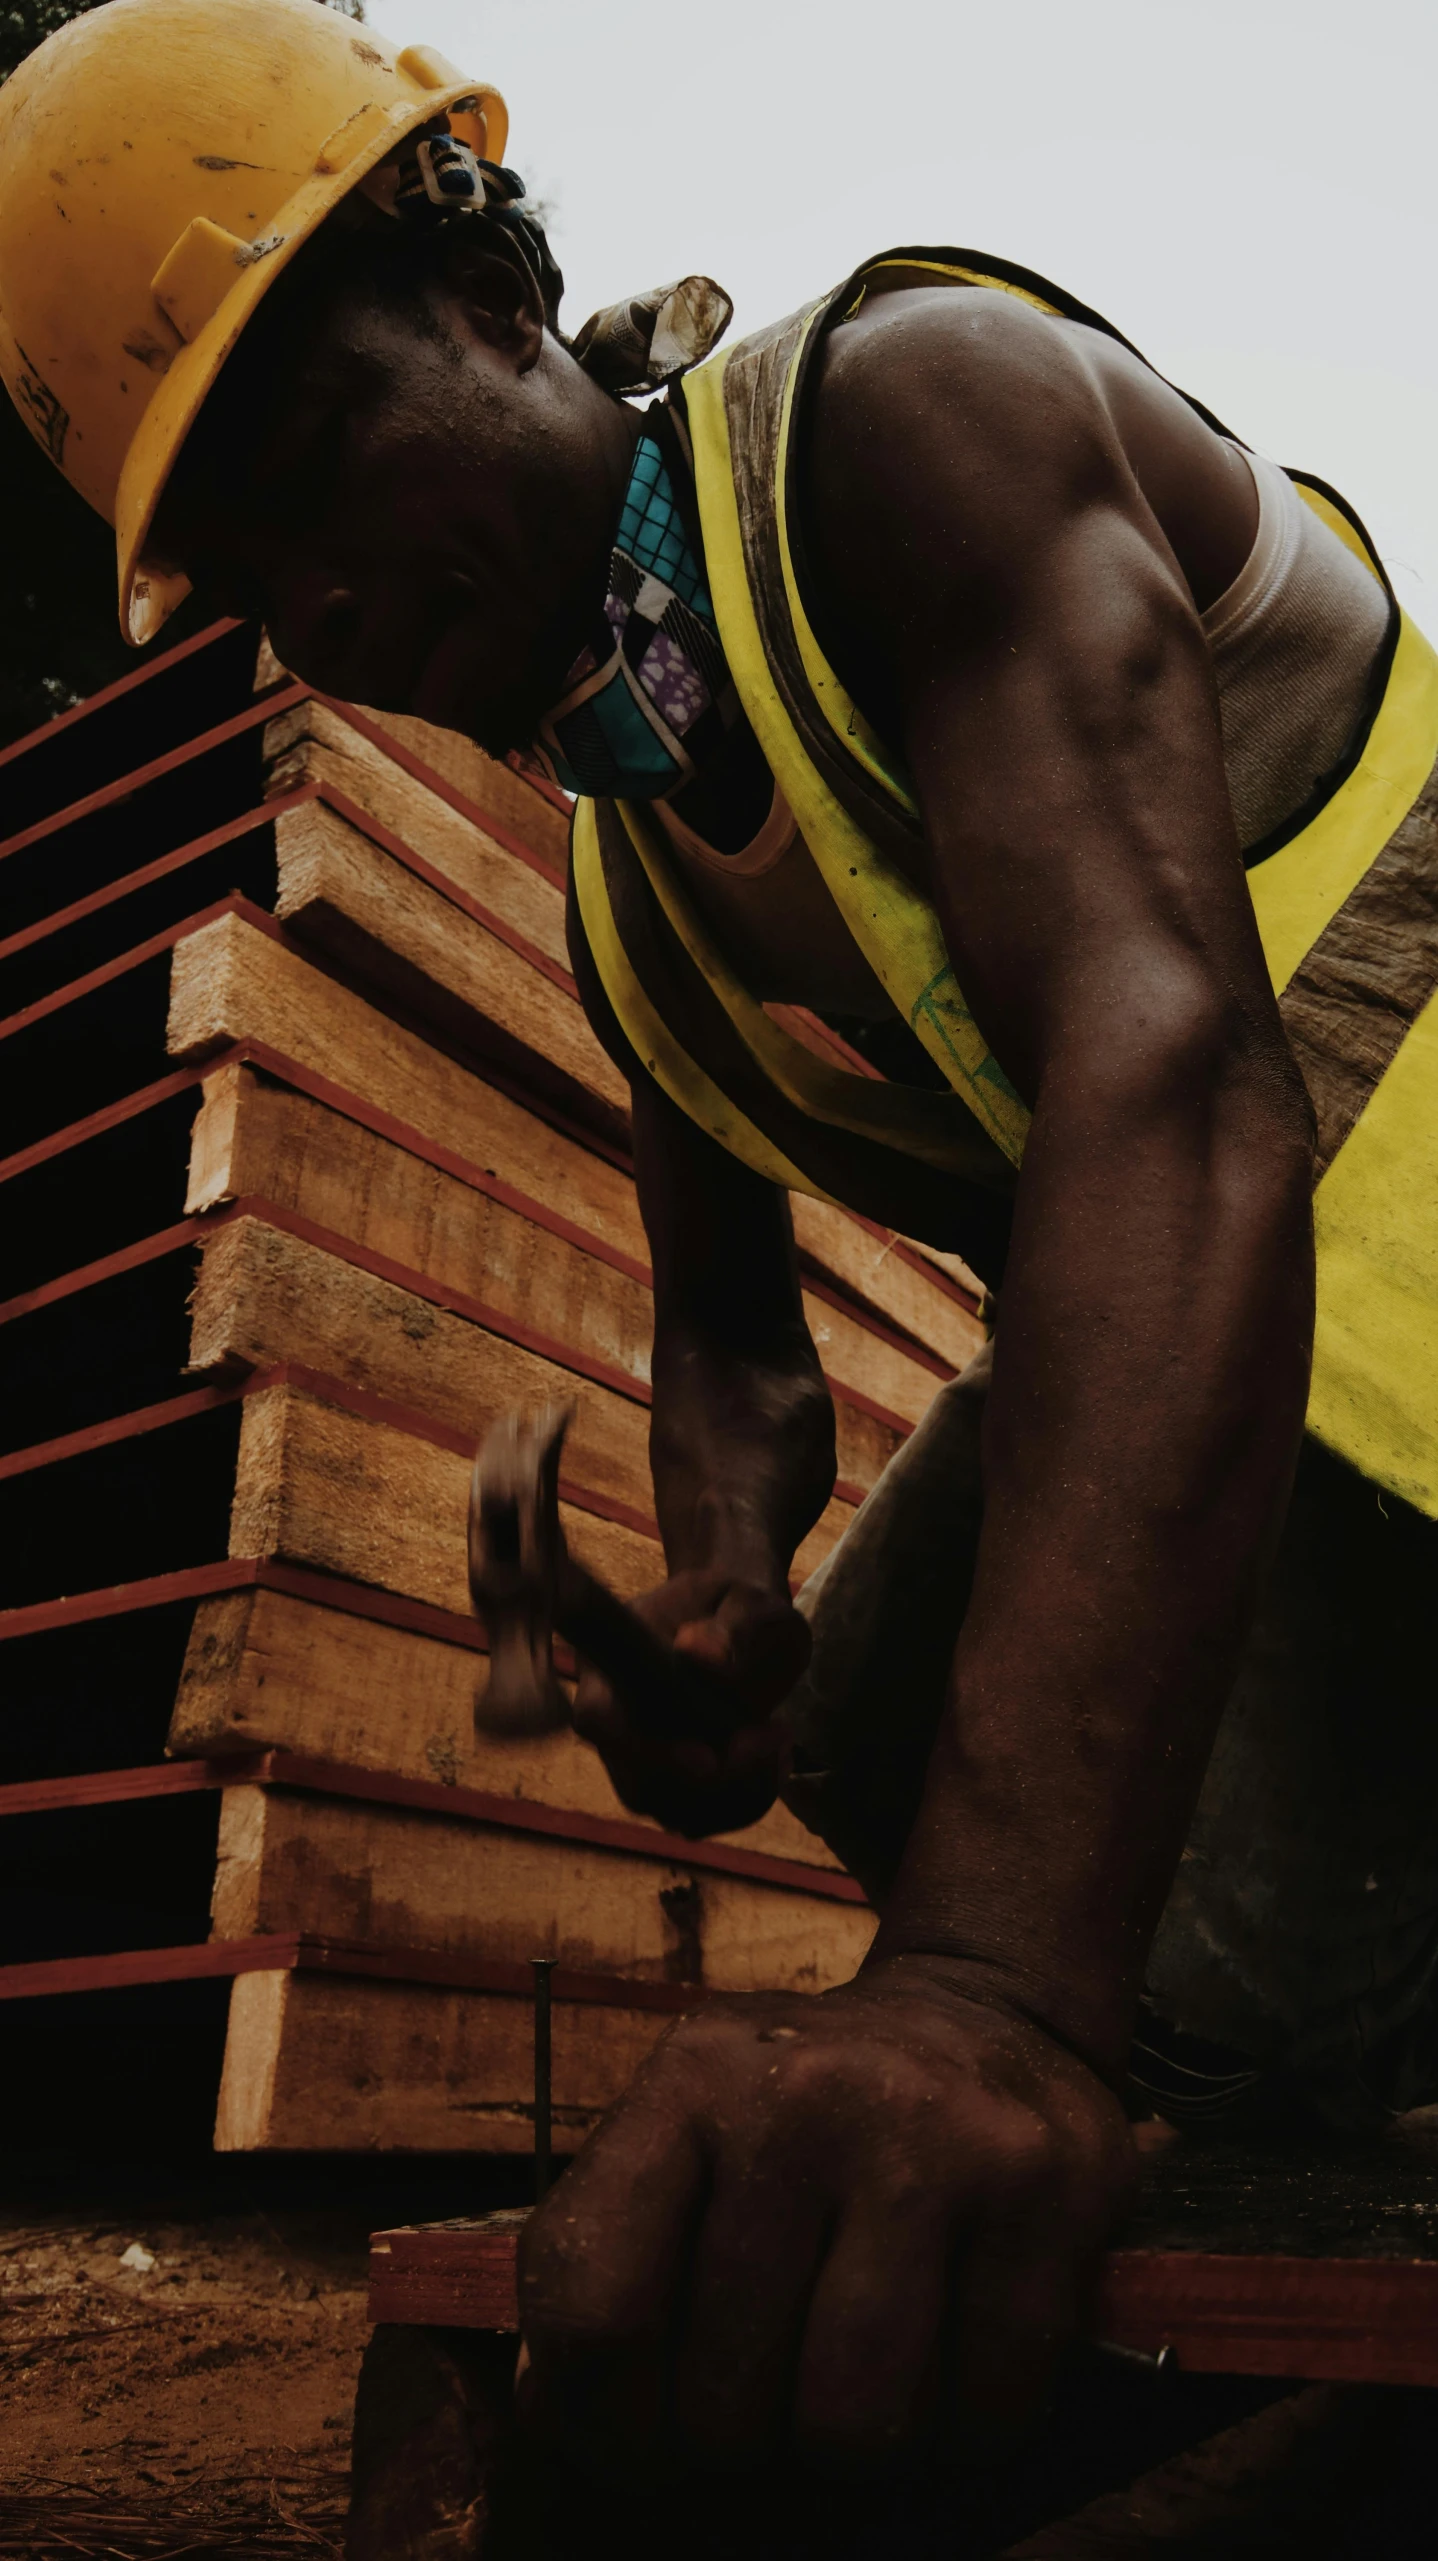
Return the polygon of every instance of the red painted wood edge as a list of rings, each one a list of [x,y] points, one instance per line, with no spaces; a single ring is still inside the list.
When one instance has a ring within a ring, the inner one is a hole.
[[[1287,2378],[1432,2386],[1438,2383],[1438,2261],[1285,2258],[1274,2254],[1212,2256],[1197,2252],[1119,2250],[1104,2260],[1094,2325],[1097,2336],[1150,2355],[1169,2346],[1180,2369]],[[489,2229],[399,2228],[371,2236],[369,2320],[511,2332],[518,2329],[516,2270],[519,2219],[495,2218]]]
[[[369,1802],[489,1828],[569,1841],[662,1863],[730,1875],[823,1899],[863,1905],[867,1899],[856,1881],[843,1872],[736,1845],[689,1840],[642,1823],[557,1807],[536,1801],[276,1750],[162,1763],[0,1785],[0,1819],[218,1790],[237,1785],[272,1785],[344,1799]]]
[[[1104,2262],[1096,2323],[1105,2338],[1154,2354],[1168,2344],[1181,2368],[1305,2379],[1433,2386],[1438,2383],[1438,2260],[1329,2258],[1118,2250]]]
[[[194,1241],[201,1230],[201,1221],[193,1215],[167,1228],[0,1303],[0,1325],[15,1321],[130,1270],[138,1268]],[[223,1224],[223,1216],[212,1224]]]
[[[572,974],[520,931],[471,894],[443,870],[421,855],[394,831],[326,779],[311,788],[311,797],[316,797],[362,835],[494,937],[578,1004],[580,994]]]
[[[248,1064],[299,1091],[508,1208],[650,1288],[653,1274],[645,1263],[429,1136],[424,1132],[265,1043],[246,1039],[207,1061],[191,1073],[205,1078],[232,1064]]]
[[[576,804],[575,797],[567,793],[547,776],[532,755],[523,750],[510,749],[502,760],[507,768],[537,796],[547,801],[556,811],[567,819],[571,818]]]
[[[243,1217],[252,1217],[449,1311],[573,1375],[583,1377],[648,1409],[652,1401],[649,1383],[545,1334],[520,1319],[326,1228],[261,1195],[244,1195],[211,1212],[201,1213],[0,1304],[0,1326],[219,1232]],[[466,1456],[474,1449],[474,1439],[419,1411],[336,1380],[341,1402]],[[651,1516],[614,1498],[576,1489],[574,1480],[561,1480],[562,1497],[593,1513],[657,1538],[658,1528]],[[0,1458],[0,1479],[75,1454],[79,1447],[102,1445],[78,1434]],[[126,1437],[122,1418],[86,1428],[111,1440]],[[836,1479],[836,1498],[857,1504],[865,1498],[863,1488]],[[860,1402],[857,1392],[830,1378],[831,1392],[850,1404]],[[284,1364],[300,1384],[319,1380],[329,1375]],[[158,1407],[139,1410],[168,1420],[182,1419],[182,1411]],[[904,1435],[913,1428],[898,1418]]]
[[[291,1388],[354,1415],[395,1429],[467,1460],[475,1454],[476,1436],[459,1431],[435,1418],[298,1362],[284,1361],[264,1366],[237,1380],[199,1388],[0,1457],[0,1482],[108,1446],[166,1428],[222,1406],[274,1389]],[[593,1516],[610,1520],[658,1543],[658,1524],[649,1516],[611,1496],[561,1476],[558,1484],[561,1500]]]
[[[118,679],[4,747],[0,752],[0,767],[41,746],[114,701],[151,681],[241,626],[237,618],[221,618],[200,632]]]
[[[258,1588],[482,1653],[489,1649],[479,1622],[431,1604],[275,1558],[221,1558],[209,1563],[0,1611],[0,1642],[189,1600]],[[572,1671],[572,1660],[562,1646],[555,1649],[561,1672]]]
[[[565,890],[565,880],[507,823],[472,800],[434,768],[354,706],[317,692],[313,697],[443,801],[560,891]],[[541,788],[531,777],[511,767],[537,796],[547,800],[568,819],[571,806],[548,787]]]
[[[260,806],[158,858],[23,929],[0,943],[0,961],[131,895],[224,845],[273,822],[276,816],[319,797],[318,786],[309,786],[280,800]]]
[[[151,1405],[115,1416],[0,1457],[0,1482],[61,1463],[73,1457],[158,1431],[234,1402],[252,1389],[253,1380],[201,1387]]]
[[[230,893],[207,908],[169,926],[136,947],[38,999],[0,1023],[0,1041],[25,1029],[37,1020],[83,999],[101,986],[126,975],[223,916],[234,914],[300,958],[310,958],[277,921],[240,893]]]
[[[0,1162],[0,1183],[16,1178],[39,1164],[67,1152],[145,1112],[159,1106],[187,1088],[200,1085],[209,1068],[185,1067],[29,1144]]]
[[[444,1309],[574,1375],[583,1377],[647,1408],[652,1400],[648,1382],[573,1346],[484,1301],[327,1228],[260,1195],[242,1195],[217,1212],[202,1214],[192,1222],[200,1235],[245,1216],[257,1218],[349,1264]]]
[[[533,1995],[533,1967],[522,1961],[450,1956],[435,1950],[388,1949],[279,1933],[251,1938],[37,1961],[0,1967],[0,2001],[109,1990],[262,1971],[320,1971],[352,1978],[386,1980],[423,1987],[477,1991],[529,2001]],[[708,1997],[703,1986],[576,1971],[557,1966],[551,1981],[555,2004],[589,2005],[673,2014],[694,2010]]]
[[[0,860],[50,836],[109,805],[124,802],[151,783],[263,723],[305,697],[306,689],[296,684],[248,706],[243,711],[120,776],[0,842]]]

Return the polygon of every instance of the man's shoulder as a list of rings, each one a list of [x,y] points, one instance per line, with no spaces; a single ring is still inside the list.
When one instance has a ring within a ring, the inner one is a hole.
[[[806,477],[809,514],[829,553],[846,526],[861,551],[878,545],[892,577],[906,548],[928,549],[926,576],[971,572],[986,580],[1047,539],[1055,523],[1085,501],[1117,459],[1111,419],[1081,340],[1089,333],[1006,292],[945,286],[886,293],[825,333],[807,394]]]
[[[866,299],[858,311],[827,331],[816,361],[813,396],[829,428],[871,434],[882,417],[887,433],[911,423],[918,435],[940,438],[950,450],[983,448],[995,434],[1027,465],[1046,445],[1070,442],[1077,418],[1098,422],[1103,407],[1080,325],[1042,312],[1014,294],[988,288],[911,286]]]

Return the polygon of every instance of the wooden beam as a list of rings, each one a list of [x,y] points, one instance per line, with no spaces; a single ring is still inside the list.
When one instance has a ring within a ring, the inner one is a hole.
[[[1323,2381],[1438,2387],[1438,2259],[1375,2257],[1298,2258],[1254,2249],[1251,2253],[1212,2255],[1199,2250],[1112,2250],[1103,2263],[1093,2319],[1095,2333],[1117,2347],[1154,2357],[1167,2347],[1180,2370]],[[512,2334],[519,2329],[515,2263],[521,2215],[481,2218],[473,2227],[414,2227],[377,2233],[371,2244],[370,2321],[460,2327]]]
[[[442,730],[413,716],[340,703],[323,696],[327,707],[457,810],[493,833],[504,846],[546,873],[561,891],[566,880],[572,803],[545,780],[491,759],[460,733]]]
[[[462,2152],[523,2155],[532,2149],[532,2011],[518,1984],[512,1996],[300,1969],[242,1974],[233,1986],[215,2133],[216,2150]],[[686,1996],[665,1984],[605,1985],[603,2002],[571,2000],[555,1982],[554,2138],[557,2151],[572,2151],[622,2092]],[[513,1971],[533,1985],[529,1965]]]
[[[733,1873],[691,1858],[678,1843],[664,1856],[576,1836],[558,1839],[543,1830],[303,1790],[269,1782],[233,1785],[222,1792],[212,1918],[215,1936],[228,1941],[270,1933],[475,1961],[508,1960],[521,1967],[537,1951],[573,1971],[638,1981],[702,1983],[708,1990],[819,1992],[853,1978],[874,1934],[875,1917],[860,1903],[803,1892],[769,1876]]]
[[[239,1788],[269,1787],[434,1816],[453,1822],[622,1853],[625,1857],[742,1879],[788,1893],[864,1908],[863,1888],[834,1864],[781,1857],[754,1847],[753,1841],[693,1841],[665,1832],[646,1818],[581,1812],[525,1796],[413,1777],[273,1750],[103,1769],[0,1785],[0,1819]],[[529,1751],[531,1783],[542,1747]],[[486,1771],[492,1782],[503,1773]]]
[[[387,849],[320,799],[294,800],[276,822],[279,883],[277,915],[304,941],[334,953],[350,972],[363,974],[482,1055],[487,1026],[500,1026],[520,1049],[558,1066],[621,1114],[628,1110],[628,1087],[587,1026],[563,957],[558,962],[458,888],[451,897],[441,872],[408,867],[403,846],[391,837]]]
[[[523,1323],[406,1272],[424,1294],[388,1276],[404,1270],[368,1257],[363,1265],[328,1249],[345,1241],[317,1228],[307,1236],[293,1233],[294,1213],[249,1216],[241,1202],[205,1246],[193,1304],[190,1368],[221,1373],[283,1361],[301,1362],[422,1412],[436,1413],[476,1443],[506,1406],[570,1400],[577,1407],[565,1456],[567,1474],[650,1520],[653,1500],[648,1455],[648,1386],[628,1368],[550,1341]],[[902,1416],[878,1421],[849,1390],[841,1401],[837,1426],[841,1475],[840,1499],[832,1503],[796,1558],[796,1574],[808,1573],[825,1555],[902,1434]]]
[[[247,919],[226,915],[175,943],[168,1045],[173,1056],[197,1062],[248,1043],[262,1043],[476,1166],[488,1169],[537,1197],[563,1202],[572,1217],[643,1262],[648,1257],[627,1171],[567,1135],[301,957],[259,933]]]
[[[483,822],[477,808],[459,809],[411,764],[399,762],[392,741],[313,697],[281,714],[265,731],[267,789],[277,796],[320,786],[347,799],[568,972],[562,881],[516,857],[517,839],[504,843]],[[525,794],[543,834],[557,817],[533,794]],[[488,775],[503,772],[471,750]]]
[[[474,1621],[440,1620],[472,1645],[373,1613],[413,1607],[376,1592],[310,1575],[262,1562],[254,1573],[288,1575],[294,1588],[279,1589],[266,1580],[200,1603],[192,1629],[167,1748],[183,1755],[253,1754],[273,1749],[415,1781],[504,1795],[552,1811],[567,1809],[588,1820],[634,1822],[615,1794],[597,1754],[567,1729],[537,1741],[507,1742],[476,1731],[473,1712],[477,1682],[484,1676],[470,1649],[480,1634]],[[734,1847],[837,1873],[833,1853],[780,1804],[733,1840]]]
[[[242,1555],[272,1555],[461,1613],[469,1606],[465,1542],[471,1460],[413,1432],[287,1383],[259,1386],[246,1395],[231,1523],[231,1549]],[[576,1554],[627,1596],[662,1580],[662,1557],[657,1541],[563,1502],[560,1515]]]
[[[187,1206],[192,1211],[254,1199],[275,1222],[324,1238],[332,1250],[557,1357],[567,1364],[647,1397],[653,1316],[647,1268],[538,1201],[513,1191],[506,1200],[452,1176],[338,1112],[232,1064],[206,1081],[206,1103],[196,1123]],[[851,1411],[839,1420],[839,1477],[867,1488],[905,1430],[922,1415],[949,1367],[888,1334],[875,1319],[811,1288],[805,1292],[805,1310],[834,1396]]]

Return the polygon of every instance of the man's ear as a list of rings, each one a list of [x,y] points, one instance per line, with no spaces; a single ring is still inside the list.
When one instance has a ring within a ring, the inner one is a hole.
[[[538,283],[523,256],[484,222],[460,220],[446,226],[445,288],[453,306],[476,339],[509,359],[519,374],[529,371],[540,356],[546,320]]]

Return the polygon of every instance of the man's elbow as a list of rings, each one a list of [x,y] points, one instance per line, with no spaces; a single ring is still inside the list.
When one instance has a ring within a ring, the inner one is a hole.
[[[1151,1152],[1181,1156],[1200,1171],[1225,1183],[1257,1184],[1276,1206],[1291,1200],[1307,1213],[1316,1172],[1316,1123],[1310,1098],[1274,1005],[1246,1004],[1197,974],[1131,995],[1120,1021],[1067,1062],[1052,1061],[1041,1092],[1040,1109],[1068,1088],[1064,1117],[1085,1126],[1094,1144],[1118,1146],[1133,1166]]]

